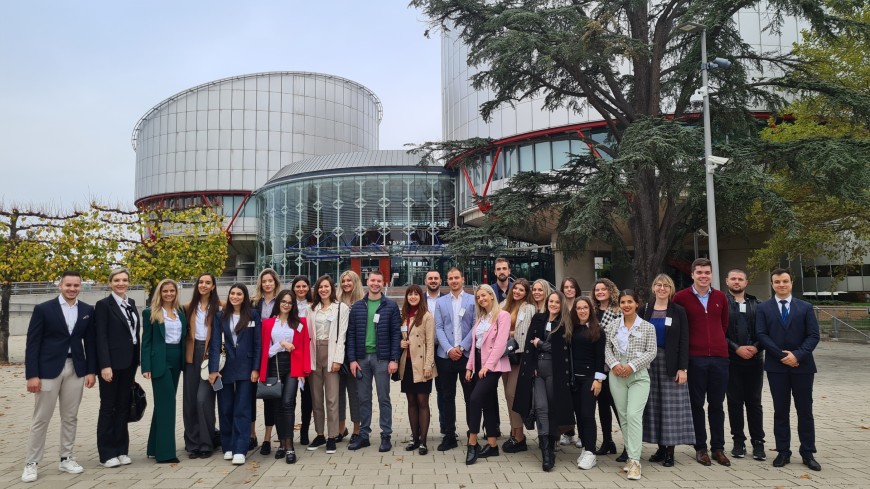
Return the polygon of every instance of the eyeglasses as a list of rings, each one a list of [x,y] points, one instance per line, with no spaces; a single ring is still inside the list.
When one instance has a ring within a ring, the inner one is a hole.
[[[281,300],[280,305],[291,306],[293,305],[293,302],[291,301],[282,301]]]
[[[655,286],[653,287],[658,288],[670,289],[672,287],[668,284],[662,283],[657,283],[653,285]]]

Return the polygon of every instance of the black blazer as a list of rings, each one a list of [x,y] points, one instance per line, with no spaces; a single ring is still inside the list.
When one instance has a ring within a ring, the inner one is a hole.
[[[95,331],[93,326],[94,308],[86,303],[78,301],[78,316],[71,335],[58,299],[58,297],[35,306],[29,325],[26,340],[25,365],[26,378],[52,379],[58,377],[62,372],[68,353],[72,355],[73,365],[77,376],[82,377],[88,374],[96,374],[96,366]]]
[[[669,300],[667,308],[667,317],[671,317],[672,323],[670,326],[666,326],[665,347],[666,371],[669,376],[674,377],[678,370],[685,370],[688,368],[689,350],[689,336],[687,315],[683,307]],[[640,317],[648,322],[653,312],[654,305],[654,301],[651,301],[645,305]]]
[[[99,369],[109,368],[121,370],[133,367],[138,367],[140,355],[140,340],[141,320],[137,311],[134,317],[136,322],[135,326],[136,344],[134,344],[126,316],[112,295],[97,302],[95,306],[95,319],[97,354],[97,361]],[[135,309],[135,303],[132,299],[128,299],[128,303]]]

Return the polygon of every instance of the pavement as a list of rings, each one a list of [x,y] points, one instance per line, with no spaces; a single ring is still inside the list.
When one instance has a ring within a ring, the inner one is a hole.
[[[59,419],[56,415],[48,430],[44,462],[40,465],[38,482],[27,484],[20,482],[34,399],[26,392],[23,365],[24,335],[9,338],[13,364],[0,366],[0,488],[34,488],[151,487],[158,488],[265,487],[383,489],[412,485],[422,489],[473,489],[612,488],[755,488],[870,488],[870,345],[824,342],[815,350],[819,372],[815,380],[816,457],[824,469],[813,473],[800,463],[794,415],[792,463],[784,468],[773,468],[772,410],[769,392],[765,385],[764,400],[768,460],[732,459],[732,467],[704,467],[694,461],[691,446],[677,446],[677,463],[672,469],[644,461],[656,450],[654,446],[644,445],[643,479],[629,482],[612,456],[599,456],[597,467],[583,472],[575,464],[580,451],[572,446],[556,453],[557,464],[553,471],[544,474],[540,465],[540,452],[533,441],[528,452],[479,460],[474,466],[465,466],[463,447],[440,453],[434,449],[440,440],[434,394],[431,400],[432,417],[427,456],[404,452],[403,442],[411,435],[406,416],[407,404],[396,383],[392,392],[394,419],[393,451],[381,454],[377,450],[378,431],[375,414],[373,446],[356,452],[346,450],[346,442],[339,443],[337,453],[328,456],[322,449],[310,452],[296,442],[298,461],[294,466],[253,451],[244,466],[234,466],[217,454],[209,459],[188,460],[183,451],[180,393],[177,418],[178,464],[158,465],[146,458],[145,450],[152,409],[150,405],[143,420],[130,425],[132,465],[109,469],[99,466],[95,440],[99,398],[97,388],[86,390],[79,413],[75,456],[86,472],[75,476],[57,471]],[[502,401],[502,432],[508,432],[506,407]],[[152,399],[149,382],[139,376],[137,380]],[[258,434],[262,437],[262,416],[258,416]],[[614,433],[615,442],[621,448],[621,433]]]

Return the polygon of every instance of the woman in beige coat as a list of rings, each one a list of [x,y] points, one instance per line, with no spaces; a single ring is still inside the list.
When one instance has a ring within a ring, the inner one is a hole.
[[[401,379],[401,391],[407,395],[410,422],[412,434],[411,443],[406,447],[406,451],[418,450],[419,454],[424,455],[428,452],[426,444],[430,420],[429,399],[432,389],[432,379],[437,375],[434,358],[435,345],[434,316],[428,312],[424,292],[420,286],[411,284],[406,291],[402,310],[401,339],[402,354],[398,371]]]

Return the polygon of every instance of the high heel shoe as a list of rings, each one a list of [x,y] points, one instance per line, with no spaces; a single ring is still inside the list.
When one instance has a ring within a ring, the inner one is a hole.
[[[616,447],[615,443],[611,440],[612,441],[607,441],[603,442],[600,448],[594,452],[596,456],[597,455],[601,455],[614,454],[616,453]]]

